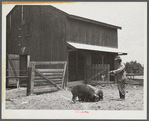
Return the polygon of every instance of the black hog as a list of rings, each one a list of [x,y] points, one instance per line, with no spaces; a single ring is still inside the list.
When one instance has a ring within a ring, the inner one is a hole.
[[[72,100],[75,104],[75,98],[77,97],[80,99],[78,100],[89,102],[87,101],[92,102],[96,101],[97,97],[98,98],[100,97],[95,94],[93,89],[84,84],[81,84],[79,85],[74,86],[71,90],[72,96],[73,94]]]
[[[86,101],[85,96],[83,95],[79,96],[78,97],[79,101]]]
[[[101,90],[97,90],[96,93],[99,97],[99,100],[103,100],[103,91]]]
[[[88,84],[87,85],[87,86],[93,89],[95,94],[99,96],[98,101],[101,100],[103,100],[103,91],[96,88]]]

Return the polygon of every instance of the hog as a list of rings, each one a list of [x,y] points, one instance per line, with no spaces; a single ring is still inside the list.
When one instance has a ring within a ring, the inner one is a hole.
[[[97,90],[96,93],[99,97],[99,101],[102,100],[103,100],[103,91],[101,90]]]
[[[72,100],[75,104],[75,98],[77,97],[80,99],[78,100],[89,102],[90,102],[94,101],[92,102],[96,101],[97,97],[98,98],[100,97],[96,94],[95,93],[93,89],[88,86],[84,84],[82,84],[74,86],[71,90],[72,96],[73,94]]]
[[[88,84],[87,85],[87,86],[93,89],[95,94],[99,96],[98,101],[103,100],[103,91],[96,88]]]

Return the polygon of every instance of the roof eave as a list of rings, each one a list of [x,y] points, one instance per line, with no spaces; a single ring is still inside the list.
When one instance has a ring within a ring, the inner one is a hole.
[[[67,41],[67,46],[69,46],[71,48],[73,47],[73,49],[77,50],[102,51],[102,52],[115,53],[120,55],[127,55],[127,53],[122,51],[115,50],[115,51],[110,51],[110,50],[107,50],[105,51],[105,47],[101,50],[101,48],[99,49],[99,48],[95,50],[95,49],[92,49],[93,47],[91,47],[91,46],[95,46],[95,45],[82,44],[82,43],[74,43],[74,42],[69,42]],[[78,46],[78,45],[81,45],[82,47]],[[77,44],[77,45],[76,45]],[[85,45],[85,46],[84,45]],[[89,47],[90,46],[90,47]],[[97,46],[96,46],[97,47]],[[94,48],[95,48],[95,47]],[[111,49],[111,48],[110,48]],[[112,50],[113,50],[113,49]]]
[[[90,19],[77,16],[73,15],[68,14],[70,15],[68,17],[72,19],[75,19],[87,22],[96,24],[108,27],[118,29],[123,29],[121,27],[109,24],[97,21]]]
[[[118,55],[127,55],[129,53],[118,53]]]

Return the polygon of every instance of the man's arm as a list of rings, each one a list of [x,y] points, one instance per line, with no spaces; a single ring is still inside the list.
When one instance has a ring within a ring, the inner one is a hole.
[[[120,68],[116,69],[118,70],[113,70],[109,72],[110,74],[114,75],[119,73],[126,68],[125,67],[125,66],[122,62]]]

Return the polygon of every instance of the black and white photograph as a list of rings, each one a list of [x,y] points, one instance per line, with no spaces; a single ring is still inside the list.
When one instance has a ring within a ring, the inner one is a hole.
[[[24,2],[9,2],[2,2],[2,119],[141,119],[147,119],[147,2]]]

